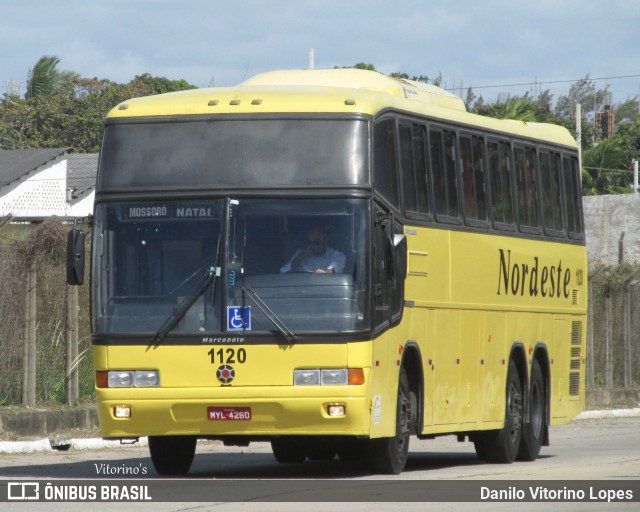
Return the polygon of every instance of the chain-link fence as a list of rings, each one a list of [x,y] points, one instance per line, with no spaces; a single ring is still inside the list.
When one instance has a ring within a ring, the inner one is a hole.
[[[75,403],[94,400],[93,375],[90,348],[89,302],[87,286],[72,289],[66,285],[65,256],[67,226],[54,217],[38,225],[17,227],[24,232],[12,237],[3,237],[0,242],[0,405],[31,405]],[[69,325],[69,305],[68,294],[78,292],[78,320],[75,326]],[[77,331],[77,358],[69,359],[69,333],[72,327]],[[73,372],[77,372],[78,390],[69,395],[68,383],[76,380]]]
[[[613,266],[594,268],[590,274],[590,292],[587,367],[587,388],[596,389],[640,389],[640,265],[621,264]]]

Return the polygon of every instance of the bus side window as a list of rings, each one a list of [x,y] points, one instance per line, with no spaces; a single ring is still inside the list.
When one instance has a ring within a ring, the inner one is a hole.
[[[398,177],[396,152],[395,127],[395,119],[388,118],[377,123],[374,127],[374,186],[377,192],[394,206],[399,208]]]
[[[441,221],[456,222],[459,217],[459,209],[456,164],[456,139],[455,132],[447,130],[432,129],[428,130],[431,158],[431,166],[433,173],[436,216]]]
[[[542,202],[543,222],[545,229],[552,234],[558,235],[562,235],[564,230],[563,225],[560,189],[559,160],[559,155],[556,153],[550,153],[542,150],[539,154],[540,170],[542,190]]]
[[[538,231],[539,226],[538,213],[536,183],[535,150],[532,148],[515,147],[516,183],[518,206],[518,220],[520,228],[524,231]]]
[[[583,226],[580,209],[581,191],[578,165],[577,160],[574,156],[563,156],[563,169],[565,200],[567,215],[567,226],[570,238],[582,238],[583,234]]]
[[[512,187],[511,188],[512,179],[510,145],[504,141],[489,141],[488,146],[488,152],[489,168],[491,188],[491,208],[494,225],[499,229],[509,229],[513,224]]]
[[[400,123],[400,152],[402,171],[403,195],[405,210],[410,213],[426,215],[430,214],[429,193],[426,162],[426,135],[424,126],[416,124]]]
[[[482,137],[474,136],[461,136],[459,140],[460,148],[460,156],[462,183],[463,203],[465,218],[473,224],[478,224],[474,221],[487,221],[486,202],[486,195],[484,165],[484,143]]]

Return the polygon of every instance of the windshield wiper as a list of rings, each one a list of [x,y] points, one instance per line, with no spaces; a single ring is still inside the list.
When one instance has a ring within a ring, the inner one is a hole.
[[[215,280],[218,273],[219,266],[221,234],[218,238],[217,248],[215,261],[215,265],[208,270],[192,293],[185,297],[178,307],[174,309],[156,333],[149,346],[157,347],[161,343],[168,333],[174,329],[187,312],[204,292],[209,285],[212,284],[214,296],[212,302],[215,300]]]
[[[242,289],[243,294],[249,296],[262,312],[272,323],[282,335],[288,343],[293,343],[297,341],[297,337],[280,319],[257,294],[250,286],[243,284]]]
[[[151,342],[151,345],[158,346],[170,331],[174,329],[187,312],[204,292],[207,287],[213,282],[215,287],[215,280],[217,272],[217,267],[212,267],[205,275],[192,294],[186,296],[179,306],[175,308],[157,332]]]

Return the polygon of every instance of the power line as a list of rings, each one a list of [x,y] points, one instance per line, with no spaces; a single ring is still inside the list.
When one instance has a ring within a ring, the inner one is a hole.
[[[626,172],[631,173],[635,171],[628,169],[614,169],[598,167],[592,167],[584,166],[581,168],[588,170],[597,170],[611,172]]]
[[[509,87],[526,86],[548,84],[569,83],[576,82],[585,78],[583,77],[578,79],[546,81],[535,81],[523,83],[517,83],[497,85],[470,86],[473,90],[479,89],[483,89],[505,87]],[[594,81],[599,80],[610,80],[632,78],[640,78],[640,74],[636,74],[634,75],[608,76],[609,77],[588,77],[588,80]],[[447,88],[447,90],[458,90],[458,87],[453,87],[451,88]]]

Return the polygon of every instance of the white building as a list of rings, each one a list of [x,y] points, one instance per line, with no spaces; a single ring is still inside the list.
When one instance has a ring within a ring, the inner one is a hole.
[[[82,217],[92,213],[94,200],[98,158],[98,154],[70,154],[66,148],[46,148],[47,149],[0,150],[0,217],[11,215],[17,219],[40,219],[55,215],[61,217]]]

